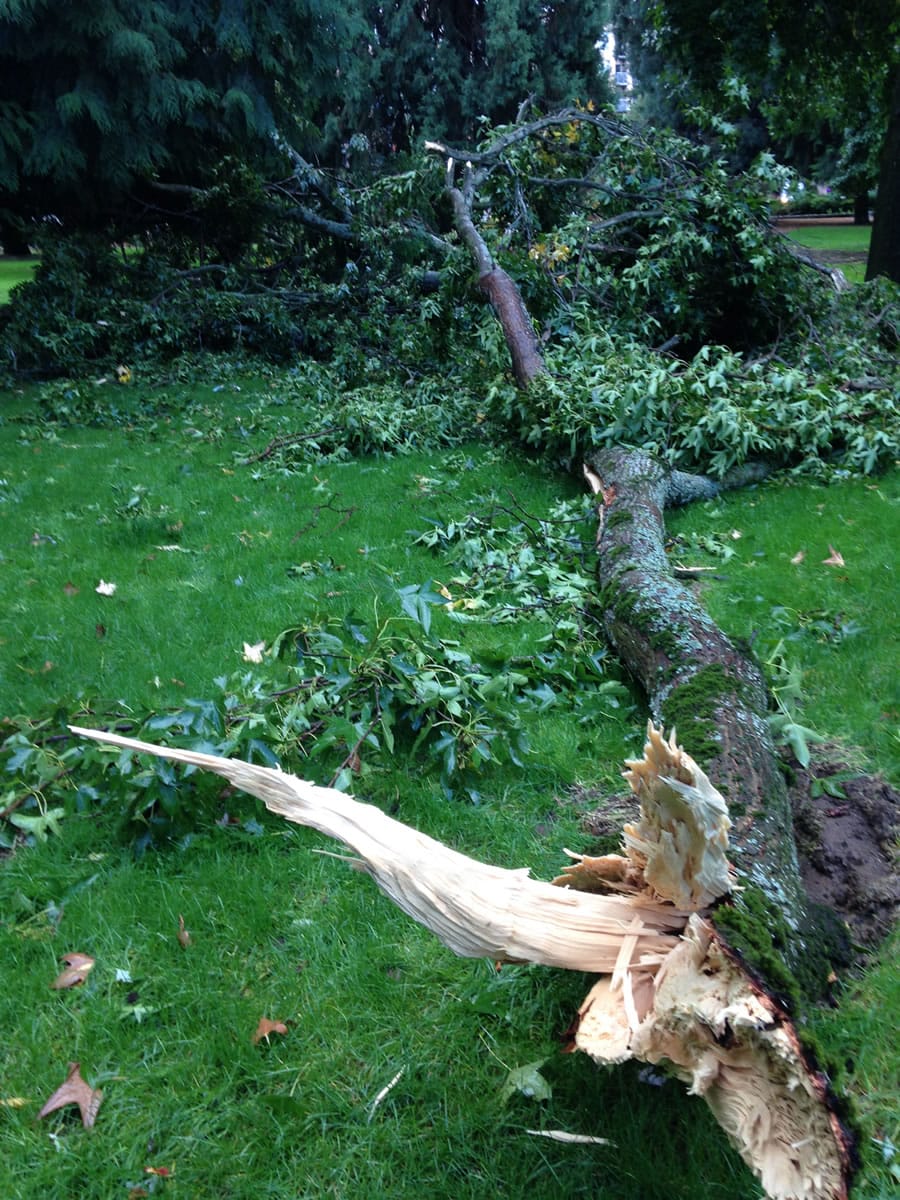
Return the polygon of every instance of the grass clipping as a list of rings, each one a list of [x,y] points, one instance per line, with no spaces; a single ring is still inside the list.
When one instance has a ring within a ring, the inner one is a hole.
[[[773,1200],[837,1200],[847,1195],[848,1153],[846,1136],[828,1106],[826,1081],[808,1066],[789,1018],[728,952],[704,914],[734,886],[726,855],[730,823],[724,801],[694,760],[650,723],[643,759],[628,763],[626,777],[640,802],[640,820],[624,829],[624,854],[593,858],[570,855],[574,860],[552,884],[531,879],[527,869],[506,869],[478,862],[338,791],[308,783],[282,771],[188,750],[170,749],[107,732],[72,727],[74,734],[209,770],[263,801],[271,812],[340,840],[358,856],[354,860],[405,913],[424,925],[457,955],[568,968],[602,975],[582,1004],[574,1043],[600,1063],[615,1064],[630,1058],[668,1065],[704,1099]]]

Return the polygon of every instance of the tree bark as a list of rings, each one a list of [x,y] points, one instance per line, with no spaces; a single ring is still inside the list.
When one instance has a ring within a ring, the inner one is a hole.
[[[470,206],[463,191],[456,187],[449,187],[448,192],[453,208],[456,229],[473,258],[479,273],[479,286],[488,296],[503,330],[510,354],[515,380],[520,387],[525,387],[545,370],[530,317],[515,283],[505,270],[496,265],[490,252],[473,221]]]
[[[665,551],[664,510],[690,497],[687,487],[692,478],[672,472],[641,451],[613,449],[595,454],[588,465],[599,500],[598,574],[604,625],[613,649],[646,693],[652,717],[669,728],[677,726],[680,743],[700,762],[728,803],[734,824],[732,836],[738,868],[777,904],[789,925],[798,931],[805,922],[805,906],[793,836],[790,805],[767,722],[768,692],[760,670],[719,629],[686,586],[674,579]],[[695,496],[715,494],[713,481],[696,481]]]
[[[867,282],[882,274],[900,284],[900,65],[894,64],[888,112],[888,126],[882,151],[875,211],[866,276]]]
[[[816,988],[815,975],[827,975],[828,963],[815,961],[799,931],[809,929],[809,913],[799,871],[789,801],[767,721],[768,692],[760,670],[719,629],[686,588],[674,579],[665,555],[665,507],[717,493],[716,482],[670,470],[640,451],[617,449],[596,453],[584,471],[599,498],[598,573],[605,630],[623,663],[646,693],[653,718],[669,728],[675,725],[687,751],[702,764],[731,807],[739,865],[754,912],[722,913],[718,922],[784,1003]],[[457,230],[479,269],[479,285],[490,294],[506,339],[517,384],[528,388],[545,370],[530,319],[515,282],[497,266],[472,217],[475,175],[467,164],[463,189],[454,186],[453,159],[449,161],[447,187]],[[805,986],[798,986],[792,974],[800,968]]]

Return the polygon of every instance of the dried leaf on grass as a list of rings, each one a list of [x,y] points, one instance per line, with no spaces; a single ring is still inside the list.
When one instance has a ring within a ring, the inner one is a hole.
[[[51,1096],[41,1108],[37,1119],[41,1119],[51,1113],[71,1104],[76,1104],[80,1110],[82,1122],[85,1128],[93,1127],[104,1094],[98,1089],[92,1089],[80,1074],[80,1063],[70,1063],[66,1080]]]
[[[253,1045],[258,1044],[264,1038],[267,1043],[271,1034],[276,1033],[284,1036],[288,1031],[287,1027],[282,1021],[273,1021],[267,1018],[262,1017],[252,1038]]]
[[[179,943],[185,948],[190,947],[192,939],[190,932],[186,929],[183,915],[179,913],[178,920],[179,929],[177,936]]]
[[[835,549],[832,545],[829,545],[830,556],[822,561],[823,565],[829,565],[839,567],[845,566],[845,561],[840,552]]]
[[[61,961],[65,964],[65,968],[54,980],[50,985],[52,989],[61,990],[81,985],[95,964],[95,960],[88,955],[76,952],[62,956]]]
[[[256,664],[263,662],[263,653],[265,649],[265,642],[261,641],[254,644],[250,644],[246,642],[243,643],[243,661]]]

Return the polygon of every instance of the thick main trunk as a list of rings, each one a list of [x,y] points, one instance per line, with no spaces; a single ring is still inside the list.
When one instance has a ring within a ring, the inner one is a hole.
[[[671,471],[641,452],[618,449],[597,453],[584,472],[600,501],[599,575],[606,632],[625,665],[645,689],[654,717],[678,728],[689,752],[701,759],[731,809],[740,890],[689,921],[683,941],[654,976],[636,979],[627,968],[600,980],[582,1006],[575,1044],[601,1062],[614,1063],[629,1057],[668,1062],[706,1100],[772,1196],[788,1200],[844,1200],[851,1172],[851,1141],[832,1112],[827,1082],[806,1058],[784,1006],[811,985],[808,975],[799,988],[797,978],[810,959],[826,974],[830,965],[815,947],[810,913],[800,879],[789,804],[768,727],[766,685],[757,667],[727,638],[685,588],[674,580],[665,557],[663,516],[666,506],[716,493],[715,483]],[[527,388],[545,371],[527,312],[514,282],[497,268],[472,218],[471,198],[447,183],[459,234],[472,253],[503,328],[518,384]],[[619,859],[578,862],[564,881],[571,887],[620,887]],[[644,754],[661,755],[660,778],[678,791],[679,767],[651,737]],[[640,863],[644,843],[626,826],[624,842]],[[682,840],[666,832],[661,842],[672,848]],[[651,882],[648,862],[643,883]]]
[[[888,126],[882,150],[874,219],[866,276],[868,281],[882,274],[900,284],[900,66],[895,65],[889,103]]]
[[[687,750],[702,763],[729,804],[735,827],[733,839],[745,889],[735,904],[718,916],[717,926],[781,1000],[789,1004],[804,994],[822,991],[831,966],[816,944],[823,933],[831,939],[840,935],[826,914],[815,914],[826,928],[813,932],[793,838],[790,805],[767,722],[767,687],[758,668],[726,637],[685,587],[674,579],[665,558],[663,513],[667,506],[716,493],[717,484],[670,470],[641,452],[613,449],[596,454],[587,472],[602,495],[599,570],[605,626],[610,640],[629,671],[647,692],[652,717],[669,727],[675,725]],[[480,285],[489,292],[504,332],[518,386],[530,387],[545,371],[527,310],[513,280],[498,268],[472,217],[472,191],[448,186],[457,231],[477,264]]]
[[[605,628],[620,659],[647,693],[651,714],[668,727],[676,726],[684,748],[701,763],[729,805],[737,865],[780,908],[784,921],[797,932],[803,927],[805,905],[793,839],[790,805],[767,723],[767,688],[759,669],[724,635],[685,585],[674,579],[665,551],[664,509],[684,499],[685,479],[639,451],[614,449],[595,454],[589,465],[599,482],[600,523],[598,575]]]

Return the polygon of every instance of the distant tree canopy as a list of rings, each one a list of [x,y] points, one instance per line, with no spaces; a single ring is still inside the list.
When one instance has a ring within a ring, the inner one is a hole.
[[[862,199],[877,182],[879,203],[868,272],[900,280],[900,171],[897,144],[900,139],[900,13],[894,0],[814,0],[800,5],[789,0],[729,0],[714,7],[696,0],[613,0],[613,20],[639,78],[646,80],[654,107],[683,115],[700,102],[743,119],[747,146],[751,151],[771,142],[803,171],[828,164],[832,181]]]
[[[568,0],[562,3],[543,3],[538,0],[447,0],[435,3],[408,0],[374,3],[370,0],[362,5],[368,41],[350,76],[342,117],[344,128],[368,135],[380,149],[409,149],[421,136],[471,143],[477,135],[480,119],[494,124],[511,122],[526,99],[546,110],[577,100],[599,103],[610,99],[609,83],[601,71],[597,46],[606,20],[606,0]]]
[[[276,137],[324,163],[349,162],[357,147],[381,155],[408,150],[422,135],[472,139],[480,120],[511,121],[523,99],[547,105],[609,97],[595,46],[602,32],[603,0],[544,5],[536,0],[446,0],[442,2],[345,0],[71,0],[0,0],[0,235],[8,243],[18,221],[52,215],[68,227],[145,227],[178,213],[177,186],[204,187],[214,182],[226,155],[275,176]],[[159,185],[170,189],[164,205]]]

